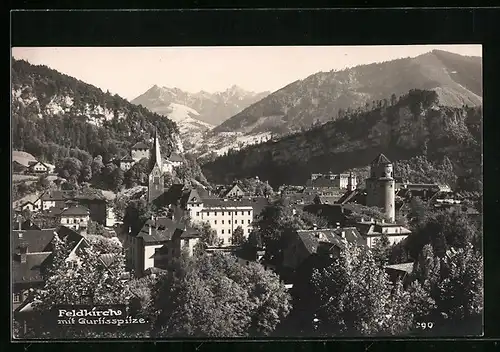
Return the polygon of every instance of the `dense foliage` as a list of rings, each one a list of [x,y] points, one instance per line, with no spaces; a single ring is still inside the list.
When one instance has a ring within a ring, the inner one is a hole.
[[[159,313],[155,323],[156,337],[184,337],[188,336],[205,337],[227,337],[266,336],[273,332],[278,323],[288,315],[290,308],[289,295],[285,287],[277,276],[256,263],[246,266],[237,263],[234,256],[217,253],[186,260],[184,268],[173,275],[165,275],[160,279],[155,296],[155,306]]]

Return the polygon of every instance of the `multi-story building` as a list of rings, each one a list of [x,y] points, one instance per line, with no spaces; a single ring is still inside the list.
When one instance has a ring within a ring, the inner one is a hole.
[[[136,161],[131,157],[127,155],[117,160],[116,159],[116,163],[120,168],[122,170],[125,172],[129,170],[134,164]]]
[[[129,232],[124,241],[124,248],[126,251],[127,266],[135,271],[136,275],[143,275],[146,270],[154,267],[162,269],[167,269],[169,264],[176,258],[180,257],[183,250],[190,256],[194,254],[194,249],[199,240],[200,236],[196,230],[185,226],[181,223],[164,217],[158,218],[153,218],[146,222],[138,233],[133,233]]]
[[[61,212],[60,217],[61,225],[65,226],[73,230],[78,231],[83,231],[87,229],[90,218],[90,212],[88,209],[81,206],[73,206],[73,207],[66,209]]]
[[[137,142],[131,149],[131,158],[134,162],[138,162],[140,160],[144,158],[149,159],[150,155],[150,151],[148,146],[145,143],[141,142]]]
[[[337,174],[330,172],[327,174],[315,173],[311,174],[311,178],[308,185],[314,187],[316,184],[316,187],[321,187],[322,183],[325,186],[336,188],[344,189],[348,189],[352,190],[356,188],[357,183],[356,176],[351,173]],[[325,182],[325,180],[332,181],[330,182]]]
[[[51,168],[44,163],[39,161],[31,161],[30,163],[29,161],[29,166],[27,170],[28,172],[37,173],[41,174],[50,172],[51,170]]]
[[[395,244],[400,242],[407,238],[411,233],[411,231],[403,226],[398,224],[392,223],[388,223],[382,220],[383,221],[378,222],[373,219],[368,219],[356,223],[356,227],[365,240],[366,244],[369,248],[373,248],[377,241],[379,241],[382,236],[385,235],[389,241],[390,245]]]

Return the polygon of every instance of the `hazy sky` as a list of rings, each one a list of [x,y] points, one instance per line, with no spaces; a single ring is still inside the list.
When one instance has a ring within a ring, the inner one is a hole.
[[[256,92],[277,90],[292,82],[320,71],[327,71],[376,62],[386,61],[404,57],[413,57],[437,49],[444,50],[470,56],[482,56],[482,45],[425,45],[423,46],[349,46],[243,47],[60,47],[56,48],[44,47],[24,47],[12,48],[12,55],[17,59],[23,59],[37,65],[43,64],[61,72],[128,99],[132,99],[143,93],[155,84],[168,87],[176,87],[189,92],[204,90],[209,92],[222,91],[234,85]]]

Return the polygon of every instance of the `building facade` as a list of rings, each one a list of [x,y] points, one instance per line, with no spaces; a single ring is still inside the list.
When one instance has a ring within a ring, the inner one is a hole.
[[[75,231],[79,231],[86,230],[88,226],[88,223],[90,219],[90,211],[86,208],[79,206],[73,206],[73,207],[66,209],[61,212],[60,217],[61,225],[69,228]]]
[[[370,177],[366,179],[366,190],[367,194],[366,199],[366,205],[376,207],[382,208],[389,222],[395,222],[395,182],[393,172],[393,165],[382,153],[370,164]]]
[[[134,162],[137,162],[142,159],[145,158],[149,159],[150,155],[150,151],[148,146],[144,143],[140,142],[137,142],[131,149],[131,157]]]

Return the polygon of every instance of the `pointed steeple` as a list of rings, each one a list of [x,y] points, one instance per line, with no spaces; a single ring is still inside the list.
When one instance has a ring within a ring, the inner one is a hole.
[[[157,130],[155,127],[154,136],[153,147],[151,153],[150,152],[151,157],[150,162],[150,168],[152,169],[157,165],[161,171],[163,166],[160,148],[160,145]]]

